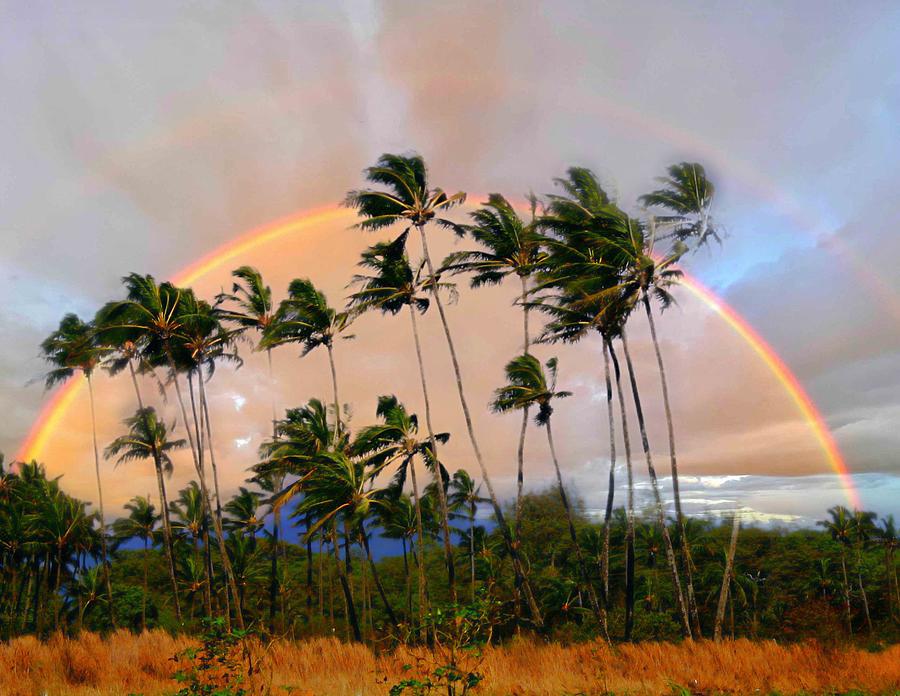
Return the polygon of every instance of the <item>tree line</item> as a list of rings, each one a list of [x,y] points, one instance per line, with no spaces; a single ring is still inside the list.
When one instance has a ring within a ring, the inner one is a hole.
[[[6,635],[81,627],[87,615],[104,626],[142,628],[170,613],[174,627],[188,627],[199,617],[220,616],[242,629],[250,623],[283,632],[342,625],[353,640],[382,636],[425,641],[433,615],[469,603],[500,608],[494,623],[544,632],[569,623],[607,639],[635,639],[636,619],[650,611],[659,624],[686,638],[723,635],[727,612],[749,589],[739,571],[737,518],[720,561],[696,542],[701,531],[720,532],[683,514],[668,383],[654,315],[670,306],[684,253],[719,237],[711,212],[715,188],[699,163],[673,164],[656,189],[640,198],[640,215],[632,215],[611,198],[592,171],[574,166],[556,182],[559,192],[531,200],[525,212],[495,193],[463,223],[446,216],[466,198],[431,185],[421,156],[384,155],[364,172],[368,187],[348,192],[344,203],[359,212],[359,230],[401,229],[397,237],[364,250],[345,305],[335,307],[310,279],[296,278],[279,304],[256,268],[237,268],[232,288],[207,302],[188,289],[133,272],[124,278],[124,298],[107,302],[89,322],[69,314],[42,344],[48,388],[79,373],[89,386],[98,510],[66,495],[35,461],[3,473],[0,569],[8,581],[0,601]],[[208,389],[219,364],[241,365],[240,345],[268,354],[287,344],[326,354],[332,385],[331,394],[282,411],[272,398],[272,431],[247,482],[231,500],[221,497]],[[516,498],[505,506],[496,493],[481,447],[447,311],[455,276],[465,276],[473,289],[518,278],[514,299],[522,318],[522,352],[509,360],[490,407],[497,412],[520,411]],[[566,490],[552,434],[554,403],[570,393],[557,387],[558,358],[541,362],[532,352],[533,343],[571,343],[592,337],[601,342],[609,438],[606,505],[601,523],[590,524]],[[420,380],[424,422],[393,394],[380,395],[372,424],[354,430],[345,414],[335,356],[355,319],[367,312],[407,317]],[[893,622],[900,606],[893,553],[897,538],[892,519],[834,508],[826,525],[839,550],[838,594],[822,591],[822,601],[842,605],[846,632],[859,628],[858,606],[870,634],[875,624],[865,564],[877,539],[884,554],[884,576],[874,596]],[[450,435],[434,426],[418,318],[433,308],[437,310],[478,475],[445,469],[440,454]],[[625,328],[642,314],[649,326],[666,420],[674,518],[669,520],[648,435],[641,391]],[[156,474],[158,505],[139,495],[127,505],[128,514],[108,527],[103,502],[101,456],[118,464],[146,462]],[[98,368],[131,378],[136,409],[112,443],[98,444],[92,378]],[[524,452],[531,425],[545,431],[556,479],[553,499],[524,493]],[[189,449],[194,481],[175,495],[166,489],[174,450]],[[427,240],[441,230],[469,239],[476,245],[435,263]],[[560,536],[541,548],[529,543],[530,509],[537,518],[554,508]],[[384,579],[392,559],[375,562],[372,536],[398,539],[402,549],[402,573]],[[149,378],[163,395],[174,391],[180,421],[167,425],[142,390]],[[141,566],[127,612],[121,584],[136,552],[117,548],[125,540],[138,540]],[[648,511],[635,510],[634,468],[642,458],[654,494]],[[625,505],[615,504],[617,464],[624,454]],[[297,545],[284,542],[284,514],[301,536]],[[489,531],[476,522],[480,506],[487,506],[494,524]],[[413,260],[410,235],[419,239],[419,258]],[[135,623],[135,597],[140,596],[140,622]],[[534,316],[546,319],[532,336]],[[304,598],[296,594],[302,567]],[[707,588],[718,571],[716,592]],[[620,433],[625,453],[615,451]]]

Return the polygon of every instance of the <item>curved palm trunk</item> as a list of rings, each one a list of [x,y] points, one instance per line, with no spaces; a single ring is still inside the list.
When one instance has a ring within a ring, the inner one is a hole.
[[[273,514],[273,533],[270,566],[269,599],[269,619],[270,631],[274,633],[276,629],[276,614],[280,588],[278,571],[279,537],[281,525],[281,510],[279,507]],[[273,439],[277,439],[277,412],[275,403],[272,354],[271,348],[266,350],[270,387],[273,391],[271,407],[272,411],[272,425]],[[280,477],[275,486],[276,491],[280,489],[283,484],[284,477]]]
[[[578,540],[571,509],[565,490],[555,449],[550,420],[548,419],[546,426],[547,437],[558,485],[558,490],[565,513],[570,537],[574,548],[582,583],[587,591],[590,604],[603,634],[607,641],[609,640],[606,611],[599,602],[588,572],[581,547]]]
[[[417,226],[419,230],[423,249],[423,254],[427,265],[432,286],[432,293],[436,303],[450,354],[455,377],[458,394],[463,412],[469,438],[485,484],[487,488],[493,509],[515,570],[523,578],[522,587],[533,621],[538,628],[543,627],[543,619],[528,578],[521,561],[517,543],[514,542],[498,499],[492,485],[475,433],[471,415],[465,395],[459,362],[441,299],[435,287],[436,276],[427,245],[426,235],[422,226]]]
[[[203,596],[207,617],[212,619],[212,608],[213,572],[207,519],[205,516],[202,523],[202,531],[204,550],[204,563],[205,585],[203,589]],[[204,471],[204,429],[197,412],[193,383],[192,372],[188,372],[187,377],[191,408],[195,431],[198,439],[199,461],[200,469]],[[198,377],[202,382],[202,373]]]
[[[457,599],[452,541],[449,523],[449,512],[439,460],[437,454],[437,445],[431,420],[431,408],[418,330],[415,310],[412,304],[408,304],[412,327],[425,409],[425,419],[430,446],[434,457],[434,469],[433,476],[438,495],[441,518],[441,524],[444,550],[451,604],[455,604]]]
[[[853,631],[850,600],[848,573],[847,574],[845,547],[843,543],[840,544],[841,554],[841,562],[843,581],[843,588],[845,611],[849,636],[853,636]]]
[[[738,535],[740,526],[740,518],[736,512],[733,519],[733,524],[729,546],[726,558],[726,563],[724,571],[722,584],[719,596],[714,627],[714,640],[720,643],[722,636],[722,628],[726,607],[729,597],[729,591],[733,570],[734,559],[736,551]]]
[[[613,364],[623,435],[626,463],[627,486],[626,535],[626,577],[624,641],[631,641],[634,621],[635,585],[635,556],[634,549],[635,537],[634,514],[634,487],[630,437],[626,407],[618,358],[611,341],[607,341],[607,347]]]
[[[100,517],[101,551],[108,605],[109,619],[113,629],[117,629],[115,617],[111,584],[111,568],[108,557],[107,537],[102,487],[100,472],[100,460],[97,434],[93,382],[90,373],[86,373],[89,394],[92,435],[96,479],[98,492],[98,505]]]
[[[692,630],[678,572],[678,566],[675,558],[673,546],[666,523],[664,510],[655,469],[653,463],[636,378],[624,328],[621,333],[621,339],[623,346],[642,443],[654,497],[657,519],[663,538],[666,556],[672,577],[673,587],[675,594],[677,610],[682,621],[685,637],[692,638]]]
[[[368,536],[362,523],[360,523],[359,529],[367,559],[377,591],[391,623],[395,629],[399,630],[399,623],[392,607],[387,597],[375,563],[373,559],[368,539]]]
[[[422,520],[420,498],[415,470],[414,457],[411,455],[407,457],[406,463],[409,469],[413,490],[414,506],[416,521],[417,537],[415,551],[418,569],[417,573],[419,602],[419,623],[421,632],[425,630],[425,618],[427,609],[425,568],[424,561],[424,528]]]
[[[608,479],[608,491],[604,519],[604,531],[600,565],[602,596],[605,608],[609,609],[609,563],[610,541],[610,526],[614,502],[616,453],[614,416],[613,411],[613,396],[610,369],[610,361],[607,338],[603,337],[604,370],[606,391],[610,449],[610,463]]]
[[[156,472],[160,500],[165,551],[172,588],[174,606],[178,622],[182,624],[182,617],[174,559],[174,553],[168,503],[166,492],[160,455],[154,448],[152,453]],[[144,412],[144,405],[133,364],[129,360],[129,368],[139,407],[142,413]],[[145,428],[147,426],[145,417]]]
[[[666,372],[658,340],[649,297],[645,289],[642,298],[649,325],[661,382],[664,410],[666,418],[674,502],[677,520],[681,534],[680,538],[683,557],[686,591],[688,606],[694,634],[697,638],[702,637],[698,608],[695,595],[693,581],[693,562],[681,503],[673,422],[668,391]]]
[[[196,472],[199,480],[204,511],[212,517],[220,552],[221,559],[226,576],[226,581],[232,596],[238,627],[243,631],[244,623],[240,605],[240,596],[227,550],[225,544],[225,538],[222,526],[218,495],[216,500],[217,504],[215,514],[212,514],[212,505],[204,471],[201,467],[193,433],[188,421],[186,408],[181,390],[176,367],[170,346],[166,344],[166,352],[171,376],[174,383],[183,421],[191,448]],[[198,381],[200,393],[201,409],[206,427],[211,458],[210,462],[215,476],[214,449],[212,445],[212,435],[210,427],[210,422],[203,383],[203,375],[200,373]],[[230,614],[226,614],[226,620],[230,625]]]
[[[347,611],[347,619],[353,634],[354,639],[358,642],[362,642],[362,637],[345,565],[341,560],[339,554],[339,543],[337,534],[336,525],[332,526],[332,546],[335,564],[338,574],[344,598]]]

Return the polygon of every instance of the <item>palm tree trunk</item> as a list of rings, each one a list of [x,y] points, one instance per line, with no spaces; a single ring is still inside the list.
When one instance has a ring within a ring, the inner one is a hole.
[[[524,483],[524,449],[530,409],[527,404],[523,410],[522,423],[519,436],[517,452],[517,489],[514,526],[514,539],[519,541],[521,530],[521,513]],[[530,346],[529,323],[529,310],[527,304],[527,276],[520,276],[521,286],[521,300],[523,308],[523,353],[528,356]]]
[[[873,631],[873,627],[866,593],[862,576],[862,559],[860,546],[857,545],[856,553],[857,559],[857,577],[861,598],[863,602],[864,614],[866,618],[867,626],[870,635]]]
[[[107,538],[102,487],[100,472],[100,461],[98,441],[97,437],[96,418],[92,376],[88,371],[86,375],[89,395],[95,470],[98,492],[98,505],[100,517],[101,550],[106,592],[107,592],[109,619],[113,630],[117,628],[116,624],[111,585],[111,568],[108,557]]]
[[[160,499],[165,551],[172,588],[173,600],[177,621],[182,624],[182,617],[174,559],[174,553],[170,517],[163,475],[163,471],[160,453],[154,448],[152,453],[156,472]],[[141,414],[145,412],[143,400],[132,361],[129,360],[129,370]],[[145,428],[150,432],[144,416]]]
[[[308,622],[311,622],[312,612],[313,574],[313,565],[312,538],[308,535],[311,524],[311,513],[307,513],[305,519],[305,524],[307,532],[306,543],[306,557],[307,561],[306,576],[306,602]],[[318,597],[319,606],[321,611],[324,604],[321,588],[321,571],[320,573],[320,591]],[[321,565],[321,540],[320,542],[319,555]]]
[[[419,631],[425,631],[425,618],[427,610],[425,569],[424,562],[424,528],[421,511],[421,504],[415,469],[415,464],[413,456],[409,455],[406,461],[410,474],[413,489],[414,507],[416,519],[417,540],[415,550],[418,569],[417,575],[419,602]]]
[[[441,299],[436,287],[436,275],[428,249],[424,226],[418,225],[423,249],[423,254],[428,268],[432,291],[438,311],[450,354],[458,393],[466,424],[468,435],[494,510],[495,515],[509,553],[515,572],[522,577],[522,587],[534,623],[539,629],[544,625],[539,607],[533,593],[529,580],[522,564],[517,545],[513,539],[498,499],[492,485],[475,433],[471,415],[465,395],[460,366]]]
[[[643,302],[649,325],[660,376],[665,414],[666,418],[674,502],[676,511],[676,516],[680,531],[688,605],[694,635],[698,638],[702,638],[698,607],[696,601],[693,582],[693,562],[681,503],[675,444],[674,428],[668,391],[666,372],[658,340],[649,297],[645,289],[643,295]]]
[[[207,519],[204,517],[203,524],[204,558],[204,570],[206,582],[203,591],[203,595],[207,617],[212,619],[212,606],[213,572],[209,539]],[[198,416],[193,384],[192,373],[189,371],[187,376],[192,415],[197,439],[199,455],[199,464],[201,471],[205,471],[204,462],[204,431],[201,421]],[[202,382],[202,373],[198,377]]]
[[[362,523],[360,523],[360,532],[370,569],[372,573],[373,581],[387,613],[390,621],[394,628],[399,630],[399,623],[391,605],[387,597],[376,566],[373,559],[368,539],[368,536]]]
[[[619,361],[611,341],[607,340],[607,346],[614,370],[618,400],[622,425],[626,464],[627,484],[626,537],[626,572],[624,641],[631,641],[634,621],[635,587],[635,562],[634,489],[633,470],[627,412],[622,383],[622,379]]]
[[[673,546],[666,523],[664,510],[655,469],[653,464],[638,387],[625,332],[623,327],[620,337],[622,341],[641,438],[654,497],[657,519],[663,538],[666,555],[672,577],[673,587],[675,594],[677,610],[682,621],[685,637],[692,639],[692,630],[678,572],[678,565],[675,558]]]
[[[146,604],[148,589],[148,566],[149,562],[148,541],[146,536],[143,540],[143,572],[142,595],[142,607],[141,620],[142,632],[146,632],[147,628],[146,623]]]
[[[724,571],[722,584],[718,601],[714,629],[714,640],[720,643],[722,636],[722,628],[729,592],[740,524],[740,519],[736,511],[734,514],[731,537],[726,558],[726,563]]]
[[[406,537],[401,537],[403,557],[404,576],[407,611],[407,619],[411,625],[413,620],[411,577],[408,560]]]
[[[362,642],[362,637],[353,598],[346,571],[345,565],[341,560],[339,554],[339,543],[336,528],[336,524],[332,528],[332,543],[335,565],[337,569],[347,612],[347,619],[353,634],[354,639],[358,642]]]
[[[840,544],[841,558],[845,611],[849,635],[852,637],[853,633],[849,588],[849,583],[847,569],[846,565],[845,550],[844,544],[839,542]]]
[[[571,509],[565,490],[556,453],[553,439],[551,423],[548,418],[546,425],[548,443],[556,475],[560,497],[566,516],[569,533],[574,549],[581,577],[582,584],[587,591],[591,607],[594,612],[604,637],[609,641],[606,612],[599,602],[588,572],[581,547],[578,540]]]
[[[431,419],[431,411],[429,395],[423,360],[415,310],[412,304],[408,304],[422,389],[425,412],[425,418],[429,442],[434,460],[434,479],[437,490],[441,517],[441,525],[451,605],[457,602],[457,596],[452,541],[449,523],[449,512],[435,437]]]
[[[171,376],[174,383],[183,421],[187,432],[200,485],[204,511],[212,517],[227,583],[231,593],[235,607],[235,615],[239,629],[244,630],[244,623],[240,605],[240,599],[230,560],[225,545],[225,538],[221,521],[221,511],[217,491],[215,515],[213,514],[211,501],[204,471],[200,464],[199,456],[193,434],[188,421],[186,409],[171,348],[167,343],[165,348]],[[200,395],[200,406],[204,419],[211,458],[210,462],[215,476],[216,472],[209,416],[203,383],[202,371],[198,380]],[[226,617],[226,621],[230,626],[230,612]]]
[[[471,601],[475,602],[475,558],[474,539],[476,508],[474,499],[470,504],[469,528],[470,534],[469,545],[469,549],[471,588]]]
[[[604,370],[607,399],[607,405],[610,451],[610,461],[607,498],[604,516],[604,526],[603,543],[601,555],[601,582],[602,598],[607,611],[609,608],[609,563],[611,520],[614,502],[616,453],[614,416],[613,409],[613,396],[610,369],[610,361],[607,338],[603,337]]]
[[[329,361],[333,390],[333,402],[335,410],[335,431],[333,435],[333,444],[336,446],[339,440],[341,427],[340,402],[338,390],[338,384],[332,343],[326,344]]]

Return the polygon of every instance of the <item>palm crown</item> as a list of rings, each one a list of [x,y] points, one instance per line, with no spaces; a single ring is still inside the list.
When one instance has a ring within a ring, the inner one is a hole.
[[[571,396],[571,392],[556,390],[556,384],[558,364],[555,357],[546,362],[547,374],[534,355],[526,354],[512,359],[505,368],[508,384],[497,389],[491,407],[496,412],[505,412],[510,410],[521,409],[535,404],[539,407],[534,421],[540,425],[545,425],[552,413],[552,400]]]

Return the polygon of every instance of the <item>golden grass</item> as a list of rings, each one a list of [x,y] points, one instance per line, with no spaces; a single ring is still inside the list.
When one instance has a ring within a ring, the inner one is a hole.
[[[480,667],[486,678],[475,694],[498,696],[585,694],[671,694],[673,682],[701,694],[827,693],[855,689],[874,694],[900,694],[900,645],[876,654],[849,648],[824,648],[813,643],[789,645],[741,640],[719,644],[704,642],[678,644],[648,643],[610,647],[597,643],[564,646],[519,640],[503,647],[487,649]],[[44,643],[28,636],[0,645],[0,695],[5,696],[114,696],[171,694],[179,687],[170,677],[177,666],[171,657],[191,644],[191,640],[156,631],[137,636],[121,631],[105,640],[88,633],[75,640],[57,636]],[[387,694],[391,685],[416,674],[403,666],[416,663],[417,652],[404,649],[378,656],[365,647],[323,638],[300,642],[279,641],[265,648],[257,645],[255,652],[264,653],[262,671],[254,678],[258,687],[270,686],[272,695],[288,694],[291,686],[294,696],[325,695]]]

